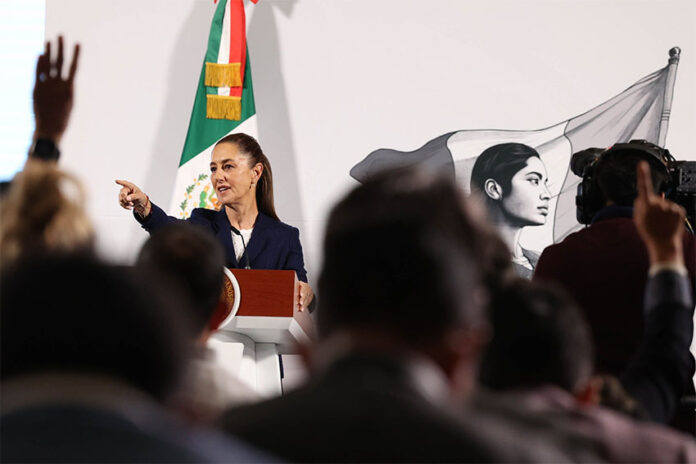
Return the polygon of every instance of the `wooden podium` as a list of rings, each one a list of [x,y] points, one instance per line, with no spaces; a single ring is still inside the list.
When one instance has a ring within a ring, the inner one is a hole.
[[[242,379],[263,396],[269,397],[282,394],[280,353],[292,353],[295,343],[306,343],[314,338],[314,325],[308,310],[298,311],[296,307],[298,278],[293,270],[263,270],[225,269],[225,285],[219,306],[211,321],[211,328],[218,330],[212,345],[223,362],[227,361],[239,374]]]

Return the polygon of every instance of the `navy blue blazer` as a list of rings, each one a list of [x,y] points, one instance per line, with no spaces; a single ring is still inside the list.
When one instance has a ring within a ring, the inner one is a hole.
[[[307,282],[307,275],[304,265],[302,248],[299,238],[299,229],[273,219],[263,213],[259,212],[246,252],[252,269],[295,270],[300,281]],[[192,212],[190,217],[186,221],[203,227],[211,231],[222,245],[225,252],[226,265],[230,268],[243,268],[246,264],[246,257],[241,257],[241,263],[237,262],[231,235],[231,227],[224,210],[217,211],[200,208],[195,208]],[[145,230],[152,232],[174,222],[182,220],[168,215],[152,202],[152,213],[144,219],[134,213],[135,217]]]

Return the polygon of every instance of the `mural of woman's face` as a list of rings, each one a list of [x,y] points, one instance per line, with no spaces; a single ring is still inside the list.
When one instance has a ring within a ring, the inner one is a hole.
[[[536,157],[529,157],[526,165],[511,178],[511,190],[503,196],[499,203],[501,209],[508,220],[516,225],[523,226],[545,224],[549,211],[549,206],[551,194],[547,186],[547,171],[542,161]]]

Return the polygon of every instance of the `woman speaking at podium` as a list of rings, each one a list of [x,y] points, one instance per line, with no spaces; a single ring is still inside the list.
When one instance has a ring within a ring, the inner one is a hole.
[[[298,229],[280,221],[274,207],[272,173],[269,161],[254,138],[244,133],[235,133],[222,138],[214,147],[210,164],[210,180],[222,208],[218,211],[201,208],[194,208],[188,221],[204,227],[216,236],[225,250],[227,267],[238,268],[295,270],[299,281],[298,302],[300,309],[307,307],[313,299],[313,292],[307,281]],[[159,207],[150,201],[149,197],[133,183],[122,180],[115,180],[122,187],[119,193],[119,204],[126,209],[133,209],[135,218],[149,233],[180,219],[169,216]]]

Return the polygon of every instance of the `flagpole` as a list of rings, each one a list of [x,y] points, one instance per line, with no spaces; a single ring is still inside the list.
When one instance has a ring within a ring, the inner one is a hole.
[[[677,68],[679,63],[681,50],[679,47],[674,47],[669,50],[669,55],[667,75],[663,108],[660,122],[658,140],[658,145],[664,148],[668,129],[672,103],[674,90],[674,86],[676,79]]]

